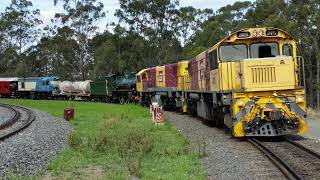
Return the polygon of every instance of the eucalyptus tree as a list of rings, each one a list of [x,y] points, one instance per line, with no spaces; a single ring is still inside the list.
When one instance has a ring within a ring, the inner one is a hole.
[[[95,33],[97,29],[97,23],[101,18],[105,17],[105,13],[103,10],[104,5],[96,0],[54,0],[54,4],[62,3],[63,5],[64,12],[55,14],[55,18],[58,20],[64,25],[69,26],[72,31],[75,32],[73,36],[78,45],[78,48],[73,49],[74,53],[74,61],[70,65],[72,66],[75,73],[80,73],[80,79],[85,80],[88,75],[89,69],[92,64],[93,60],[93,56],[89,45],[90,39]]]
[[[218,42],[222,38],[228,35],[232,32],[241,28],[245,27],[249,27],[248,22],[246,18],[247,13],[254,7],[250,1],[246,1],[242,2],[236,2],[233,4],[222,7],[211,16],[209,16],[209,19],[202,24],[200,28],[192,35],[189,41],[186,45],[184,49],[187,53],[187,57],[190,58],[200,53],[204,50]]]
[[[39,9],[33,9],[32,7],[33,5],[31,1],[27,0],[11,0],[11,4],[7,7],[3,13],[1,13],[2,24],[3,26],[1,35],[6,38],[6,48],[5,52],[9,53],[6,57],[16,54],[11,51],[15,49],[18,56],[16,64],[17,70],[17,74],[25,76],[26,69],[27,64],[23,61],[25,56],[23,54],[25,50],[33,44],[37,42],[37,40],[40,30],[38,26],[43,22],[39,19],[40,11]]]
[[[175,45],[172,40],[176,39],[175,34],[177,31],[177,14],[178,12],[177,7],[179,4],[179,0],[119,0],[120,5],[120,9],[116,10],[115,16],[119,17],[119,23],[126,23],[131,31],[134,31],[138,33],[151,43],[149,44],[154,47],[154,57],[150,61],[154,64],[160,64],[168,62],[178,58],[174,56],[167,56],[165,50],[166,49]]]

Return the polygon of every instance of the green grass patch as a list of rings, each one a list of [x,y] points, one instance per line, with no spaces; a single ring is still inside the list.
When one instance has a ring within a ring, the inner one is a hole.
[[[63,110],[67,107],[73,107],[75,110],[75,115],[76,119],[70,122],[74,127],[74,131],[69,138],[69,147],[57,158],[50,163],[48,170],[50,176],[66,179],[73,179],[77,177],[81,179],[86,179],[92,176],[97,176],[103,179],[130,179],[134,176],[140,179],[205,179],[204,173],[199,159],[199,155],[188,151],[188,141],[173,127],[167,123],[161,126],[155,126],[150,119],[148,109],[133,105],[121,105],[86,102],[64,101],[25,100],[17,99],[0,99],[0,103],[5,103],[19,105],[48,112],[53,115],[59,117],[63,117]]]

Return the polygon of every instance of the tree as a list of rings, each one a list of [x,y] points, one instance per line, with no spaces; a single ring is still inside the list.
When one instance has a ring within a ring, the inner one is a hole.
[[[177,0],[173,1],[169,0],[119,0],[120,5],[120,9],[117,10],[115,14],[119,19],[120,24],[122,22],[126,23],[131,31],[137,32],[141,35],[147,40],[149,40],[150,44],[154,47],[154,55],[153,64],[161,64],[177,60],[178,57],[166,56],[165,48],[166,49],[175,44],[170,40],[175,39],[175,34],[177,31],[177,10],[176,8],[179,3]]]
[[[82,80],[85,80],[88,75],[89,69],[92,64],[93,60],[92,54],[90,50],[89,43],[90,37],[94,35],[94,34],[97,29],[96,22],[100,19],[106,15],[103,11],[103,7],[104,7],[102,3],[95,0],[72,0],[74,1],[66,0],[54,0],[55,5],[62,1],[65,12],[63,13],[57,13],[55,16],[56,19],[60,20],[61,23],[65,25],[69,25],[70,29],[74,32],[74,38],[78,45],[78,51],[74,53],[74,60],[71,64],[75,72],[80,72]]]
[[[23,53],[28,47],[35,43],[38,37],[39,32],[38,25],[43,21],[39,20],[40,10],[38,9],[32,9],[32,2],[27,0],[12,0],[10,6],[6,8],[4,13],[1,13],[1,17],[2,21],[1,22],[2,26],[1,31],[1,35],[7,39],[5,49],[12,49],[8,51],[5,52],[11,52],[10,54],[12,54],[11,50],[14,49],[17,51],[18,59],[17,65],[18,69],[18,75],[26,76],[26,65],[23,61],[24,56]]]
[[[189,41],[185,46],[184,51],[188,54],[187,58],[189,59],[215,44],[224,37],[228,35],[232,32],[236,30],[240,29],[244,27],[249,27],[248,23],[246,19],[246,12],[250,11],[253,7],[250,1],[245,1],[243,2],[237,2],[232,5],[228,5],[219,9],[216,13],[203,23],[201,28],[192,35]]]

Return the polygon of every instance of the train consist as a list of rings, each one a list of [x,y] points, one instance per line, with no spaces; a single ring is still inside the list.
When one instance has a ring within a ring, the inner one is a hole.
[[[99,80],[93,81],[89,80],[85,81],[62,81],[60,77],[39,77],[17,78],[0,78],[0,97],[26,98],[35,99],[55,99],[72,100],[76,99],[85,100],[91,100],[109,102],[120,102],[121,104],[130,102],[135,100],[135,73],[130,73],[123,75],[111,75]]]
[[[198,116],[213,122],[217,126],[224,125],[231,129],[234,137],[257,136],[279,136],[289,134],[303,134],[307,131],[306,116],[306,107],[304,83],[304,65],[303,58],[297,56],[297,47],[296,42],[290,34],[280,29],[274,28],[248,28],[233,33],[216,44],[190,60],[167,65],[148,68],[137,73],[137,90],[141,104],[148,104],[152,102],[157,102],[167,109],[174,110],[179,109],[184,112]]]
[[[76,99],[104,101],[125,103],[132,101],[138,101],[143,105],[148,105],[155,101],[168,110],[181,111],[190,114],[196,115],[213,123],[217,126],[226,126],[231,129],[234,137],[263,136],[280,136],[290,134],[303,134],[307,132],[306,113],[306,102],[304,84],[304,65],[303,58],[297,56],[297,43],[289,33],[277,28],[246,28],[233,33],[216,44],[190,60],[185,60],[177,63],[143,69],[136,74],[126,74],[122,76],[111,75],[99,80],[93,81],[72,82],[68,81],[61,82],[60,77],[24,78],[0,78],[0,97],[6,97],[64,99]]]

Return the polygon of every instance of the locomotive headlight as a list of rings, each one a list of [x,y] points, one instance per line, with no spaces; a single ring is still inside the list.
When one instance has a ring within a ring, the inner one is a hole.
[[[303,103],[304,101],[304,97],[302,96],[297,96],[296,99],[296,103]]]
[[[244,107],[244,103],[243,100],[239,100],[237,103],[237,105],[239,108]]]

